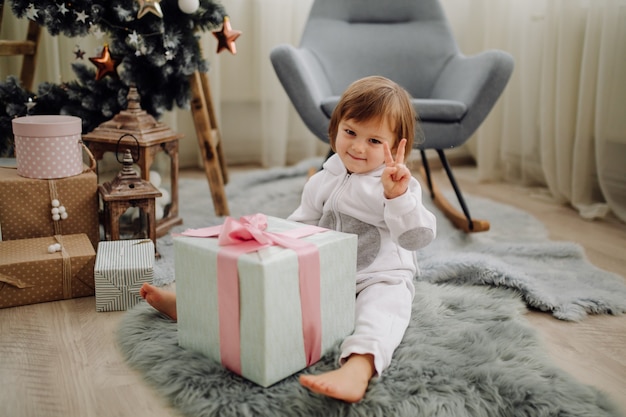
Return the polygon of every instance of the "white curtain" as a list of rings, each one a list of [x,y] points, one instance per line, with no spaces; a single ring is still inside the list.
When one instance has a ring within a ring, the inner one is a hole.
[[[484,181],[502,180],[545,187],[557,201],[573,206],[586,218],[602,217],[611,210],[626,222],[626,0],[441,0],[462,52],[469,55],[491,48],[505,49],[514,56],[516,64],[512,78],[496,107],[466,147],[477,162],[480,178]],[[274,45],[281,43],[297,44],[313,0],[222,0],[234,28],[244,32],[237,42],[237,55],[215,54],[215,38],[209,33],[202,35],[201,42],[211,68],[209,75],[213,99],[218,115],[227,163],[258,163],[269,167],[294,163],[304,158],[325,154],[327,148],[308,131],[295,112],[274,73],[269,60],[269,52]],[[71,75],[69,65],[76,40],[51,38],[45,33],[36,80],[68,80]],[[181,143],[181,162],[182,166],[198,163],[196,138],[190,113],[183,109],[166,115],[163,121],[187,136]],[[23,36],[24,22],[9,23],[5,17],[1,38]],[[15,64],[0,61],[0,76],[17,72]],[[96,46],[97,40],[86,40]]]
[[[500,180],[547,187],[550,195],[559,202],[572,205],[586,218],[602,217],[611,209],[621,220],[626,221],[626,0],[474,0],[470,2],[459,0],[443,0],[461,49],[467,55],[489,48],[499,48],[513,53],[516,63],[514,74],[497,106],[469,144],[477,163],[481,181]]]
[[[209,75],[212,85],[214,101],[218,110],[226,158],[230,164],[255,163],[266,167],[281,166],[295,163],[305,158],[325,154],[328,148],[313,136],[298,117],[276,76],[269,60],[270,51],[276,44],[285,43],[297,45],[313,0],[221,0],[230,17],[233,28],[243,32],[236,42],[238,52],[234,56],[226,52],[216,55],[214,51],[216,46],[215,39],[211,34],[205,34],[201,41],[211,68]],[[186,136],[195,137],[192,123],[181,123],[179,114],[174,122]]]

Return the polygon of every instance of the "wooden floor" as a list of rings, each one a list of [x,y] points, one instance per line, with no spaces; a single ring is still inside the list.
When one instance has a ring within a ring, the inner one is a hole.
[[[95,313],[95,298],[91,297],[0,310],[0,415],[10,417],[35,416],[58,417],[146,416],[155,417],[179,415],[122,360],[114,339],[114,333],[123,312]],[[559,366],[581,381],[602,389],[626,411],[626,317],[596,316],[579,323],[561,322],[544,313],[529,312],[526,316],[545,344],[546,351]],[[573,210],[536,196],[536,190],[502,184],[479,184],[473,167],[455,167],[457,178],[464,192],[511,204],[529,212],[545,223],[553,239],[579,242],[583,245],[590,260],[597,266],[626,276],[626,225],[615,220],[589,222],[581,219]],[[449,185],[446,180],[439,171],[435,177],[442,189]],[[182,175],[198,176],[197,172]]]

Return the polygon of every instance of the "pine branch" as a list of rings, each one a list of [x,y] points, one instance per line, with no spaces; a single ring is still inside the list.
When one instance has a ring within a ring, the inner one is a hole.
[[[83,121],[83,134],[90,131],[126,107],[126,95],[131,84],[136,86],[141,96],[142,108],[158,119],[166,110],[171,110],[175,107],[186,108],[191,97],[189,75],[196,71],[207,72],[209,65],[202,57],[197,37],[199,31],[217,30],[220,26],[226,13],[222,5],[212,0],[200,0],[200,8],[193,14],[185,14],[178,8],[177,0],[161,0],[162,19],[149,13],[140,19],[136,17],[140,6],[136,0],[74,0],[70,1],[52,0],[11,0],[11,9],[18,18],[31,18],[44,27],[54,36],[82,37],[91,36],[96,29],[106,33],[112,55],[121,61],[118,70],[119,77],[106,76],[100,80],[95,80],[95,67],[90,64],[72,63],[72,69],[76,76],[76,80],[58,85],[46,82],[38,86],[36,94],[26,91],[15,77],[9,77],[5,83],[0,83],[0,101],[6,105],[0,111],[0,155],[11,155],[13,151],[13,140],[11,119],[29,114],[66,114],[80,117]],[[29,111],[27,105],[29,98],[36,100],[36,105]],[[140,41],[140,45],[133,43],[132,34]]]

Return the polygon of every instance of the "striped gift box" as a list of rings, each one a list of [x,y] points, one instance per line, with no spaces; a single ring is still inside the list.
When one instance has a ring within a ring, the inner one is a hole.
[[[153,267],[155,255],[155,248],[152,240],[148,239],[133,240],[99,241],[96,258],[94,274],[96,303],[96,311],[100,312],[107,311],[122,311],[131,308],[141,300],[139,291],[144,282],[151,282],[154,274]]]

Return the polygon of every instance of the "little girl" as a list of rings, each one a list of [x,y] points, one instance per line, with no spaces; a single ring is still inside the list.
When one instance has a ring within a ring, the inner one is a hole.
[[[414,251],[427,245],[436,237],[436,217],[423,206],[421,187],[404,162],[413,145],[416,117],[407,92],[391,80],[377,75],[357,80],[346,89],[332,115],[329,128],[330,145],[334,153],[323,165],[323,169],[311,177],[305,185],[300,206],[287,219],[358,235],[355,329],[341,344],[340,368],[318,375],[304,374],[300,376],[300,383],[314,392],[349,402],[358,402],[363,398],[372,378],[381,375],[390,364],[393,354],[403,337],[410,320],[414,293],[413,279],[418,271]],[[140,294],[156,308],[176,320],[175,294],[145,284]]]

